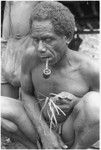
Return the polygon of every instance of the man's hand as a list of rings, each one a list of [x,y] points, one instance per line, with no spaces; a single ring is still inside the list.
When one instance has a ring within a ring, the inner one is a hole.
[[[79,102],[80,98],[75,96],[75,95],[72,94],[67,92],[62,92],[58,94],[50,93],[50,97],[56,105],[58,105],[59,108],[67,110],[65,111],[68,112],[70,110]]]
[[[74,95],[68,92],[62,92],[58,94],[50,93],[50,97],[52,97],[54,101],[56,101],[58,104],[60,101],[61,105],[63,103],[68,103],[68,101],[76,101],[80,98],[78,97],[77,97]]]

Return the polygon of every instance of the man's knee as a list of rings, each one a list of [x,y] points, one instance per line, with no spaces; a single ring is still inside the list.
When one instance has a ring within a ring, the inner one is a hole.
[[[91,121],[97,123],[99,122],[99,118],[100,104],[100,94],[97,92],[88,92],[87,94],[82,97],[80,101],[75,107],[73,111],[75,118],[77,117],[79,113],[81,113],[86,116],[86,120],[88,117],[89,121]]]
[[[86,113],[90,120],[95,122],[99,122],[99,118],[100,108],[100,94],[97,92],[90,92],[88,93],[82,98],[84,106],[85,113]]]
[[[75,107],[72,114],[74,122],[74,128],[76,137],[75,142],[76,140],[79,144],[79,146],[83,147],[87,147],[95,143],[99,138],[99,115],[100,101],[100,97],[99,93],[95,92],[90,92],[88,93],[82,97],[80,101]]]
[[[12,118],[13,122],[15,120],[20,116],[21,116],[23,109],[21,102],[16,100],[10,99],[5,97],[5,99],[1,99],[1,107],[2,105],[1,109],[2,107],[1,112],[1,116],[2,118],[6,118],[7,120],[11,120]]]

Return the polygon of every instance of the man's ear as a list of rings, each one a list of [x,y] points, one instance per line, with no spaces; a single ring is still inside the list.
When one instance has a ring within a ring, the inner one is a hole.
[[[67,45],[69,45],[69,44],[71,41],[71,39],[66,37],[67,36],[64,37]]]

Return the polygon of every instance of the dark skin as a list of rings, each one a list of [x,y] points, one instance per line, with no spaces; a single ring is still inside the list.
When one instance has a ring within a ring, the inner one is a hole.
[[[23,58],[22,65],[22,89],[23,103],[14,99],[8,98],[9,96],[17,99],[17,89],[15,90],[14,87],[8,84],[2,84],[2,95],[7,97],[1,97],[2,103],[2,127],[11,133],[13,132],[21,142],[29,148],[38,148],[34,142],[36,141],[37,137],[35,126],[36,125],[38,133],[42,139],[43,148],[63,148],[64,146],[59,136],[53,130],[50,135],[49,127],[45,121],[47,119],[47,115],[44,108],[44,112],[45,120],[43,117],[40,122],[40,108],[39,110],[40,102],[38,106],[36,97],[39,93],[39,91],[46,96],[49,96],[50,93],[55,93],[57,94],[65,91],[74,95],[77,97],[73,103],[69,103],[69,108],[74,107],[73,112],[68,116],[68,112],[66,118],[62,115],[61,120],[57,114],[58,122],[63,122],[61,139],[71,148],[77,149],[86,148],[90,146],[100,138],[98,136],[99,126],[98,122],[99,118],[99,103],[100,99],[97,92],[99,88],[98,68],[95,62],[79,53],[68,49],[67,44],[70,40],[63,36],[58,36],[54,31],[51,23],[49,21],[47,22],[34,24],[33,32],[32,37],[35,47],[30,47],[26,52]],[[49,63],[49,68],[51,69],[52,73],[49,79],[44,79],[42,75],[45,65],[46,59],[41,59],[40,55],[48,55],[51,59]],[[68,103],[64,102],[64,104],[58,106],[64,111],[68,111]],[[52,43],[47,44],[47,40],[50,43],[52,38]],[[47,52],[45,51],[45,47],[47,47]],[[38,40],[38,44],[34,42]],[[38,35],[34,38],[33,35]],[[48,38],[46,36],[48,31]],[[51,33],[51,40],[49,37]],[[39,97],[43,98],[40,94]],[[35,32],[39,30],[41,32]],[[14,91],[15,91],[16,95],[15,97]],[[90,91],[96,91],[94,92],[88,92]]]
[[[21,101],[17,100],[13,98],[10,98],[8,94],[7,97],[2,96],[1,99],[1,106],[2,104],[1,114],[2,118],[1,119],[1,125],[2,123],[1,128],[2,134],[6,135],[7,137],[11,137],[16,140],[23,144],[25,147],[26,148],[32,149],[36,149],[38,148],[36,144],[37,137],[38,137],[36,132],[35,131],[34,127],[31,122],[26,113]],[[12,93],[11,91],[10,93]]]
[[[87,137],[85,136],[88,131],[88,128],[85,133],[80,134],[76,129],[76,124],[73,128],[73,124],[78,120],[78,114],[77,116],[74,115],[78,109],[78,106],[82,108],[83,104],[80,104],[86,101],[85,99],[89,100],[86,94],[92,91],[98,91],[99,87],[98,68],[95,62],[92,61],[88,58],[77,52],[68,49],[67,44],[71,41],[64,36],[60,36],[55,33],[51,23],[48,19],[47,21],[43,21],[39,22],[35,20],[32,25],[31,35],[35,48],[32,47],[27,50],[22,60],[22,68],[21,79],[22,95],[24,106],[27,113],[32,122],[36,127],[39,134],[42,140],[43,148],[63,148],[63,143],[58,142],[58,138],[56,136],[54,131],[49,134],[49,127],[45,122],[44,117],[40,122],[40,109],[43,106],[44,102],[37,104],[39,98],[44,98],[44,96],[49,96],[50,93],[54,93],[58,94],[64,91],[72,94],[78,98],[75,99],[75,103],[70,102],[69,107],[74,107],[77,103],[76,110],[75,108],[70,116],[76,116],[74,117],[70,117],[68,119],[68,114],[64,119],[63,117],[65,116],[57,117],[58,122],[62,122],[65,121],[62,131],[62,137],[63,141],[67,143],[67,145],[72,146],[72,148],[85,148],[99,139],[96,135],[94,139],[92,139],[92,133]],[[46,58],[50,59],[49,60],[49,68],[51,69],[52,73],[49,79],[44,79],[42,75],[43,71],[45,67]],[[63,102],[64,104],[58,106],[66,113],[68,113],[68,102]],[[84,141],[88,138],[88,141],[84,145],[78,141],[82,138],[80,137],[86,137],[83,139]],[[46,120],[48,119],[47,110],[48,108],[46,107],[43,112],[44,116]],[[86,115],[84,115],[79,117],[80,121]],[[92,121],[93,116],[88,116]],[[76,137],[74,137],[74,132],[77,132]],[[86,110],[84,114],[89,112]],[[94,125],[94,129],[96,132],[96,128]],[[91,141],[89,141],[89,137],[90,135]]]
[[[3,84],[1,88],[6,90],[2,90],[2,96],[7,96],[5,97],[1,97],[2,103],[2,126],[5,130],[15,134],[18,140],[24,144],[28,148],[37,148],[36,144],[34,143],[37,139],[37,135],[35,127],[36,122],[39,124],[37,128],[44,127],[45,135],[43,132],[43,128],[39,132],[42,142],[44,148],[60,148],[65,146],[61,141],[60,137],[54,131],[50,134],[49,126],[45,122],[43,117],[41,122],[37,119],[40,118],[40,110],[38,105],[36,105],[35,92],[35,83],[38,78],[38,88],[36,84],[36,89],[42,87],[43,80],[45,86],[41,90],[42,93],[44,88],[44,94],[49,95],[51,91],[57,94],[63,91],[69,92],[74,95],[78,98],[79,96],[79,102],[75,107],[74,103],[69,103],[69,105],[74,107],[73,111],[66,120],[58,118],[59,122],[65,121],[62,127],[62,139],[70,148],[79,149],[83,148],[87,148],[97,141],[99,139],[98,134],[99,136],[99,122],[98,124],[99,116],[99,105],[100,99],[97,91],[98,91],[99,87],[98,68],[95,62],[79,53],[79,52],[72,51],[68,49],[67,44],[70,41],[64,36],[60,37],[55,33],[55,38],[54,44],[59,45],[57,50],[54,48],[54,50],[57,51],[59,50],[61,54],[60,56],[63,56],[62,52],[66,51],[68,55],[65,59],[60,59],[63,61],[59,61],[59,59],[54,59],[53,63],[54,62],[58,61],[57,65],[53,65],[52,60],[48,67],[51,69],[52,73],[49,79],[45,80],[42,76],[43,69],[45,68],[45,60],[40,60],[38,55],[36,58],[37,51],[33,46],[27,50],[23,58],[22,69],[22,78],[23,76],[22,82],[26,84],[22,84],[23,103],[17,100],[13,99],[7,97],[11,97],[16,98],[14,92],[14,90],[16,94],[16,91],[13,86],[10,86],[10,84]],[[34,74],[37,67],[41,74],[36,74],[33,81],[30,75],[35,75]],[[53,88],[49,87],[49,89],[46,88],[51,85],[52,86],[52,82],[56,84],[53,84]],[[67,105],[66,101],[64,106],[68,112]],[[54,33],[51,27],[48,31]],[[48,45],[48,49],[53,48],[53,47]],[[62,108],[63,108],[63,105],[58,105]],[[74,137],[74,131],[77,134]],[[61,40],[57,40],[57,36]],[[40,46],[38,43],[36,48]],[[49,41],[49,35],[48,38],[46,41]],[[50,23],[48,21],[48,28]],[[51,90],[55,88],[54,92]],[[60,50],[62,45],[62,51]],[[78,85],[75,88],[74,85]],[[94,92],[88,92],[90,91],[96,91]],[[46,27],[47,24],[44,23]],[[41,46],[43,44],[41,41]],[[66,85],[66,80],[68,82]],[[67,85],[67,90],[65,89]],[[60,41],[60,45],[58,42]],[[47,90],[49,90],[47,94]],[[54,70],[54,75],[53,73]],[[79,130],[78,128],[79,125]],[[29,73],[30,70],[30,74]]]

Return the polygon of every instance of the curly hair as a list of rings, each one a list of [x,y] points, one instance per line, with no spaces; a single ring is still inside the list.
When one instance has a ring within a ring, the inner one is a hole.
[[[31,26],[34,20],[41,21],[46,20],[50,20],[54,28],[54,31],[57,35],[62,36],[60,35],[65,35],[67,38],[72,39],[74,33],[75,25],[75,20],[73,15],[68,8],[64,6],[64,5],[60,3],[55,1],[56,2],[48,1],[42,1],[36,5],[33,9],[33,11],[30,18],[30,28],[31,30]]]

